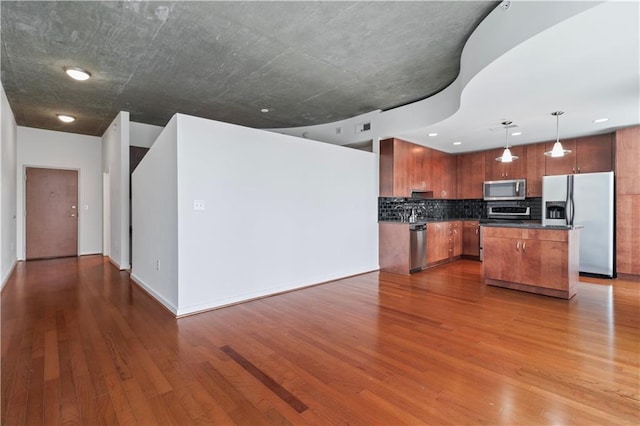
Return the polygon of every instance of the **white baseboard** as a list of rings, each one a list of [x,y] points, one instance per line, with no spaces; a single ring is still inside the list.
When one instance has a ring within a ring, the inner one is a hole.
[[[167,309],[176,316],[178,315],[178,309],[161,295],[158,293],[150,286],[146,283],[139,277],[132,273],[130,274],[130,278],[152,297],[155,299]]]
[[[130,269],[130,267],[129,265],[123,266],[121,265],[115,260],[110,256],[108,256],[108,258],[109,262],[113,264],[116,268],[122,271],[122,270],[126,270]]]
[[[8,271],[2,279],[1,286],[0,284],[0,289],[3,289],[8,280],[11,276],[17,264],[17,260],[14,260],[12,265],[9,269]]]
[[[335,273],[313,277],[309,277],[303,281],[293,282],[286,285],[275,288],[268,288],[253,292],[240,294],[229,297],[214,300],[204,303],[181,308],[177,310],[177,317],[179,318],[209,311],[272,296],[324,284],[334,281],[379,270],[379,266],[375,265],[371,265],[363,267],[345,270]]]

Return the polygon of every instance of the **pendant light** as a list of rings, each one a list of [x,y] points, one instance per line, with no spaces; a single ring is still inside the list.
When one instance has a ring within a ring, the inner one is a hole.
[[[544,155],[552,157],[562,157],[573,152],[570,150],[564,149],[559,139],[559,116],[565,113],[562,111],[556,111],[551,113],[551,115],[556,117],[556,141],[553,146],[552,150],[544,153]]]
[[[497,161],[505,163],[511,162],[518,159],[520,157],[512,155],[509,147],[508,140],[509,126],[513,123],[510,121],[505,121],[501,123],[505,128],[506,135],[505,144],[505,148],[503,152],[502,156],[496,158],[496,162]]]

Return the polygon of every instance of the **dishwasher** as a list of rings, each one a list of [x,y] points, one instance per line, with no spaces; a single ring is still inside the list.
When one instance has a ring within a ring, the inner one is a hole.
[[[426,224],[414,224],[409,227],[410,237],[410,273],[417,272],[422,270],[427,266],[426,257],[426,250],[427,246],[426,233]]]

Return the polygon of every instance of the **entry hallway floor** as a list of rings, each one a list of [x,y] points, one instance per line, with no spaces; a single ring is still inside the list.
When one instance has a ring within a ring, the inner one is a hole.
[[[481,263],[463,260],[410,276],[374,272],[176,320],[168,312],[101,256],[83,257],[20,263],[2,292],[1,331],[1,419],[3,425],[48,424],[118,425],[267,424],[381,424],[630,425],[640,424],[639,399],[640,282],[584,279],[574,298],[569,301],[483,285]],[[217,285],[215,271],[211,271],[211,286]]]

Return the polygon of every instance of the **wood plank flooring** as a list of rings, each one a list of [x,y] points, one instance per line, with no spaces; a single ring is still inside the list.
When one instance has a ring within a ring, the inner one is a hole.
[[[640,283],[620,280],[581,279],[576,297],[568,301],[482,285],[482,263],[464,260],[407,277],[376,272],[176,320],[128,279],[128,274],[117,270],[100,256],[20,263],[1,294],[1,421],[2,425],[45,424],[121,425],[262,424],[491,424],[524,425],[551,424],[608,425],[639,424]]]

